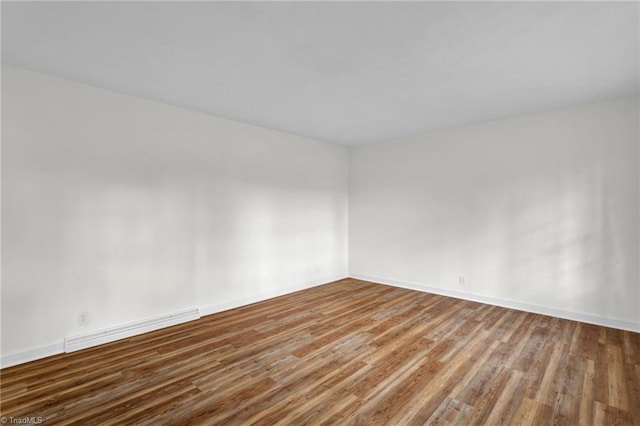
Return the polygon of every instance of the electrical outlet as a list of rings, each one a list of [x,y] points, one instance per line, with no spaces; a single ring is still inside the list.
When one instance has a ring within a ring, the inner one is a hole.
[[[459,285],[462,286],[466,286],[466,277],[461,275],[460,277],[459,275]]]
[[[82,312],[78,314],[78,325],[83,326],[88,324],[89,320],[89,316],[87,312]]]

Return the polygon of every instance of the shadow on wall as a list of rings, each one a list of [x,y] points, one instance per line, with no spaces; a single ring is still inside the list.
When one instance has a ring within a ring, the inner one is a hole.
[[[196,285],[199,300],[239,299],[248,294],[265,294],[277,288],[332,279],[335,275],[336,265],[344,264],[343,252],[345,245],[346,222],[341,215],[346,205],[346,195],[320,189],[305,190],[294,185],[288,187],[236,180],[217,187],[211,187],[198,191],[195,221],[198,234],[196,241]]]
[[[58,199],[52,203],[60,208],[59,216],[54,219],[61,231],[60,239],[50,239],[51,249],[59,252],[59,259],[51,266],[56,268],[49,278],[61,288],[58,296],[67,299],[56,301],[55,306],[65,306],[70,316],[69,324],[74,324],[78,312],[89,312],[91,322],[87,328],[93,329],[168,313],[195,305],[195,292],[193,287],[194,267],[194,250],[192,242],[196,233],[192,220],[193,196],[181,188],[158,184],[141,183],[127,184],[101,182],[81,183],[75,181],[58,187]],[[50,222],[42,228],[44,233],[52,227]],[[40,258],[53,258],[55,254],[45,254]],[[76,333],[86,332],[84,328],[78,327]]]
[[[272,292],[277,289],[334,279],[338,265],[344,265],[346,195],[327,189],[305,190],[296,186],[282,187],[269,183],[230,181],[205,183],[189,179],[153,183],[130,180],[122,183],[97,180],[83,183],[75,177],[70,181],[35,179],[31,185],[21,184],[22,203],[19,195],[7,197],[13,207],[6,206],[5,213],[21,215],[21,222],[28,226],[12,229],[10,241],[20,241],[20,246],[12,245],[5,278],[24,283],[6,289],[5,297],[23,301],[41,314],[24,320],[24,329],[46,334],[72,335],[176,311],[187,307],[207,305]],[[81,326],[76,318],[81,311],[89,313],[88,324]],[[18,317],[21,307],[17,304],[2,314]],[[50,321],[57,330],[48,330],[43,318],[60,320]],[[41,208],[34,210],[26,207],[35,203]]]
[[[352,156],[350,207],[350,267],[354,274],[464,292],[572,312],[635,321],[640,320],[640,293],[638,263],[638,148],[637,121],[628,99],[615,103],[590,106],[482,125],[368,147],[356,148]],[[459,276],[466,276],[466,286],[459,286]]]
[[[626,298],[633,297],[625,284],[637,281],[637,268],[630,260],[629,255],[632,248],[632,235],[629,229],[623,229],[615,203],[610,194],[615,191],[603,176],[601,164],[595,164],[581,172],[569,174],[549,182],[542,180],[533,183],[529,194],[536,194],[525,202],[513,196],[505,213],[507,236],[506,270],[511,272],[496,281],[503,287],[509,283],[528,283],[518,287],[515,296],[522,300],[539,300],[546,303],[544,297],[545,293],[552,294],[556,304],[567,311],[589,313],[598,309],[616,317],[618,307],[623,306]],[[604,286],[607,290],[607,298],[599,297]]]
[[[627,227],[613,195],[617,190],[602,176],[602,167],[596,164],[579,172],[556,177],[544,176],[517,181],[491,188],[484,187],[458,194],[451,192],[424,202],[430,205],[428,213],[420,215],[414,210],[402,208],[405,198],[420,199],[424,194],[405,194],[400,196],[388,193],[389,204],[397,207],[383,213],[387,219],[401,225],[381,237],[389,243],[381,245],[381,268],[392,270],[380,276],[404,276],[417,264],[424,283],[458,283],[458,274],[467,276],[467,287],[448,286],[457,290],[476,292],[495,297],[506,298],[583,313],[603,311],[615,318],[619,308],[640,297],[637,293],[629,292],[629,283],[638,282],[637,248],[634,244],[634,230]],[[601,297],[604,286],[608,297]]]
[[[334,193],[271,186],[267,184],[230,181],[219,184],[206,184],[186,181],[175,185],[120,185],[75,187],[76,197],[68,202],[69,215],[59,218],[67,227],[58,248],[67,252],[61,263],[66,268],[62,282],[75,283],[76,291],[66,292],[77,295],[84,306],[81,310],[91,311],[107,325],[131,315],[131,320],[175,311],[179,308],[241,298],[249,294],[262,294],[284,285],[296,285],[331,276],[340,255],[339,226],[340,201]]]

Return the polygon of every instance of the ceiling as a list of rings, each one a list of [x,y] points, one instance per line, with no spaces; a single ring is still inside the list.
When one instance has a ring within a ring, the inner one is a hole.
[[[639,93],[639,2],[173,2],[2,2],[2,62],[129,94],[248,123],[345,145],[354,145],[606,99],[635,95]]]

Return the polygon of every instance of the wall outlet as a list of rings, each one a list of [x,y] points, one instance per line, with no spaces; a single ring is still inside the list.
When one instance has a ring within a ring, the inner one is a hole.
[[[462,286],[466,286],[466,277],[461,275],[460,277],[459,275],[459,285]]]
[[[78,314],[78,325],[83,326],[88,324],[89,322],[89,314],[86,312],[82,312]]]

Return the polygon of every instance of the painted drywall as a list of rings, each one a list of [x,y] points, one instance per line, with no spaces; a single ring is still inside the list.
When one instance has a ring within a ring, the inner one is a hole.
[[[2,356],[43,348],[56,348],[67,337],[193,307],[207,311],[347,276],[347,151],[344,147],[221,119],[16,68],[2,66]],[[78,325],[78,314],[87,313],[87,325]]]
[[[63,350],[63,338],[196,307],[204,314],[340,278],[349,275],[526,309],[532,307],[557,315],[576,313],[603,323],[640,328],[639,252],[638,99],[623,99],[349,149],[184,110],[4,65],[2,69],[2,358],[20,362]],[[87,313],[87,325],[78,325],[78,314]],[[467,278],[465,287],[458,284],[459,274]]]
[[[638,265],[639,175],[638,98],[628,98],[538,114],[359,147],[350,149],[349,226],[349,275],[487,301],[501,301],[515,307],[537,307],[546,312],[572,314],[640,330],[640,291]],[[459,285],[460,275],[466,277],[466,286]]]

